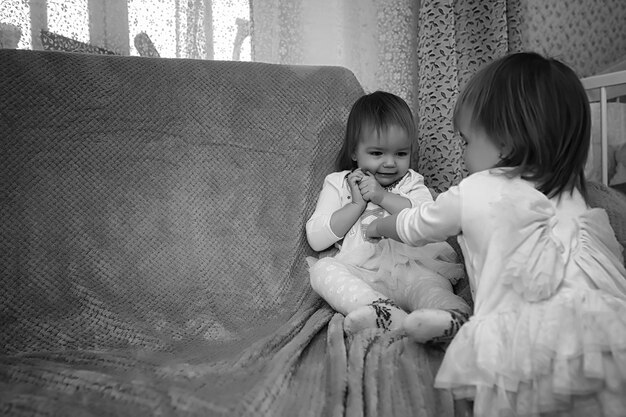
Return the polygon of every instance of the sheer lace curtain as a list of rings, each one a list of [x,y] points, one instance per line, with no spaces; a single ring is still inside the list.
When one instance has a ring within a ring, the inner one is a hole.
[[[72,50],[79,52],[113,53],[123,55],[159,56],[165,58],[186,58],[232,60],[250,60],[249,13],[249,0],[1,0],[0,5],[0,47],[17,47],[21,49],[43,49]]]
[[[150,53],[138,47],[145,40],[160,57],[234,60],[251,60],[274,63],[346,66],[353,71],[367,90],[390,89],[412,101],[415,93],[411,86],[416,72],[417,16],[418,0],[261,0],[257,1],[241,0],[2,0],[0,7],[0,39],[3,47],[17,47],[21,49],[65,49],[92,46],[104,51],[124,55],[142,55]],[[42,40],[42,30],[49,34],[52,40]]]
[[[390,91],[403,97],[412,104],[417,94],[417,49],[419,0],[362,0],[356,1],[334,0],[261,0],[252,2],[253,57],[257,61],[291,64],[336,65],[347,67],[353,71],[367,92],[379,89]]]

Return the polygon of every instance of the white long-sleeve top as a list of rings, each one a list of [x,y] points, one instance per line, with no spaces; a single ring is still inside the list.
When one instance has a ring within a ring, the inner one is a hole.
[[[503,168],[475,173],[440,195],[434,202],[401,211],[396,218],[396,229],[401,240],[408,245],[420,245],[456,235],[463,253],[474,300],[474,315],[460,329],[448,347],[435,380],[435,387],[452,390],[461,395],[475,391],[475,415],[485,416],[514,407],[510,414],[532,415],[538,409],[562,411],[563,398],[580,394],[582,387],[595,387],[584,394],[598,398],[624,398],[625,390],[613,392],[611,388],[619,378],[614,369],[626,369],[626,356],[617,353],[615,346],[626,346],[626,270],[623,265],[622,248],[615,236],[605,210],[587,207],[583,196],[576,190],[549,198],[536,189],[534,183],[512,176]],[[510,402],[511,394],[525,401]]]
[[[351,193],[347,180],[347,176],[351,171],[345,170],[327,175],[318,199],[316,209],[306,225],[307,238],[310,246],[317,251],[324,250],[343,239],[342,250],[359,247],[363,239],[358,232],[363,215],[344,236],[336,236],[331,229],[330,220],[333,213],[342,207],[351,202]],[[433,198],[428,188],[425,186],[423,176],[410,169],[407,174],[389,191],[405,197],[411,202],[411,207],[416,207],[426,201],[432,202]],[[370,202],[364,215],[380,207]]]
[[[592,261],[578,261],[579,257],[586,257],[598,246],[613,258],[604,265],[614,264],[623,271],[621,249],[610,226],[606,213],[598,209],[589,209],[578,191],[550,199],[535,189],[533,184],[518,177],[510,178],[505,174],[506,168],[476,173],[466,178],[458,185],[439,195],[435,202],[425,204],[416,209],[405,209],[399,213],[396,222],[396,229],[402,242],[416,246],[444,240],[450,236],[456,236],[464,254],[466,267],[475,301],[475,316],[492,313],[500,308],[512,308],[523,300],[529,292],[555,291],[550,285],[563,287],[616,286],[599,282],[605,279],[618,281],[623,272],[608,274],[590,273],[599,281],[591,285],[582,266]],[[525,282],[521,279],[514,287],[505,278],[513,258],[520,258],[517,272],[510,275],[553,277],[554,281],[544,285],[549,291],[533,280]],[[620,282],[618,294],[626,294],[626,284]],[[585,236],[594,224],[593,240]],[[522,283],[533,288],[520,290]]]

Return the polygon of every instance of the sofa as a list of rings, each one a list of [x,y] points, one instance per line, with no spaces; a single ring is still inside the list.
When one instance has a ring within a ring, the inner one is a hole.
[[[411,343],[404,334],[367,330],[347,338],[343,331],[343,316],[335,312],[310,289],[305,257],[318,255],[306,243],[304,223],[313,210],[325,175],[331,172],[350,106],[364,91],[352,73],[344,68],[130,57],[43,51],[0,50],[0,213],[0,414],[12,416],[434,416],[453,416],[455,404],[448,393],[433,389],[433,379],[444,352],[440,347]],[[606,187],[590,183],[593,204],[607,208],[621,244],[626,244],[626,199]]]

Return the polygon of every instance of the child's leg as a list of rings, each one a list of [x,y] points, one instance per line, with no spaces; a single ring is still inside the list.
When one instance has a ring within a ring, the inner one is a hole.
[[[335,259],[330,257],[320,259],[310,269],[310,280],[312,288],[337,311],[345,315],[344,329],[348,332],[355,332],[365,328],[381,328],[387,330],[400,329],[407,313],[401,309],[391,300],[381,293],[371,288],[366,282],[354,275],[346,265]]]
[[[449,343],[462,325],[467,321],[471,313],[471,308],[462,298],[454,294],[449,280],[440,275],[434,274],[420,277],[410,284],[406,292],[408,298],[407,302],[412,312],[404,319],[403,327],[411,338],[420,343]]]

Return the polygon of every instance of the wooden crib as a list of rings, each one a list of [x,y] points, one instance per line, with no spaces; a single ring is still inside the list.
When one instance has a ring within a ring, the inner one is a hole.
[[[598,180],[607,185],[612,185],[626,191],[626,184],[611,184],[611,178],[619,166],[619,162],[615,160],[615,152],[622,146],[626,147],[626,69],[626,61],[625,61],[600,74],[580,79],[587,92],[592,109],[592,137],[587,176],[590,180]]]

